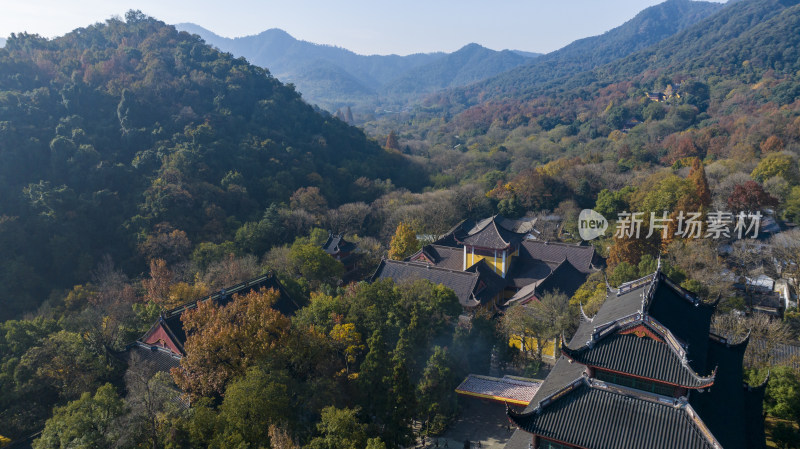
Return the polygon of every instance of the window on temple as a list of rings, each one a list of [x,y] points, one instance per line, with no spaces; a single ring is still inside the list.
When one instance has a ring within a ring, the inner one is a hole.
[[[674,387],[646,380],[597,369],[595,372],[595,377],[599,380],[612,383],[618,385],[632,388],[643,391],[666,396],[674,397]]]

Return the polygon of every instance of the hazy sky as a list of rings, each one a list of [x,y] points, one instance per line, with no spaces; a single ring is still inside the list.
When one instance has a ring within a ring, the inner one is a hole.
[[[576,39],[599,34],[621,24],[643,9],[663,0],[496,0],[491,7],[487,0],[407,0],[403,1],[347,0],[337,2],[328,0],[127,0],[0,0],[0,37],[23,31],[50,37],[62,35],[76,28],[103,21],[113,16],[124,16],[125,10],[136,9],[167,23],[193,22],[223,36],[234,37],[255,34],[270,28],[282,28],[299,39],[343,47],[362,54],[406,54],[418,52],[453,51],[468,43],[475,42],[496,50],[509,48],[543,53],[557,49]]]

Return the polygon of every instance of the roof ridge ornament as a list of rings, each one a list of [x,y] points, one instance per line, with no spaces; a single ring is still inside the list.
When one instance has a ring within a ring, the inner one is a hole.
[[[771,372],[768,368],[766,376],[764,380],[761,384],[754,386],[747,385],[748,392],[749,391],[754,391],[763,390],[766,388],[771,375]]]
[[[579,301],[579,306],[581,315],[584,320],[591,323],[592,322],[593,322],[594,317],[588,317],[583,308],[582,303],[583,302]],[[563,337],[563,331],[562,333],[562,339]]]
[[[748,344],[749,344],[749,340],[752,334],[752,328],[748,328],[746,335],[742,338],[739,342],[733,343],[731,338],[726,339],[725,343],[728,348],[732,347],[745,346],[745,349]]]
[[[659,256],[659,266],[656,271],[652,274],[652,278],[647,289],[643,292],[642,307],[641,312],[643,315],[647,313],[652,302],[653,296],[662,276],[660,270],[660,254]]]

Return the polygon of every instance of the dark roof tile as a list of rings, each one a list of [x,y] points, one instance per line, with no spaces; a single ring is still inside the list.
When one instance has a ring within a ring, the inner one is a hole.
[[[548,263],[543,261],[536,260],[529,257],[525,258],[521,253],[520,256],[512,259],[510,270],[506,277],[510,285],[516,288],[521,288],[541,281],[549,275],[558,264],[552,262]]]
[[[425,258],[438,267],[454,270],[459,270],[463,269],[464,260],[463,249],[435,244],[425,246],[418,252],[407,259],[413,261],[419,261],[420,256],[424,256]]]
[[[554,399],[541,409],[522,414],[509,413],[510,418],[522,429],[553,440],[565,442],[581,447],[596,449],[624,449],[637,448],[660,449],[713,449],[712,443],[706,439],[698,426],[690,417],[685,406],[675,407],[671,400],[668,404],[606,389],[603,382],[578,381],[573,389]]]
[[[133,363],[145,365],[150,376],[158,372],[168,372],[173,368],[178,367],[180,362],[181,357],[166,349],[148,345],[139,342],[135,342],[130,345],[120,354],[120,358],[129,364]]]
[[[588,274],[577,269],[566,259],[562,263],[557,266],[536,288],[537,295],[539,295],[550,292],[558,291],[565,294],[569,297],[573,296],[578,289],[586,280]]]
[[[579,363],[616,372],[659,381],[689,388],[700,388],[708,385],[715,381],[713,377],[702,378],[688,367],[683,364],[679,356],[664,342],[657,341],[648,337],[641,337],[631,334],[621,334],[617,333],[604,338],[596,342],[592,348],[584,347],[576,351],[565,348],[569,356]]]
[[[594,272],[592,263],[595,255],[594,247],[590,245],[586,246],[564,243],[558,243],[542,241],[527,240],[522,243],[520,252],[523,257],[522,251],[526,251],[530,258],[550,262],[561,263],[565,258],[576,268],[580,271],[586,273]]]
[[[497,224],[496,216],[479,222],[473,229],[469,231],[467,236],[457,240],[464,244],[480,248],[497,249],[504,249],[517,244],[522,240],[523,235],[506,229]]]
[[[747,345],[747,340],[739,344],[733,345],[726,344],[716,339],[710,339],[708,362],[719,367],[714,386],[703,392],[692,392],[690,396],[690,402],[714,435],[716,435],[722,445],[726,449],[744,449],[750,447],[747,443],[747,423],[748,417],[745,390],[743,386],[743,358]]]
[[[323,245],[322,247],[324,251],[330,255],[335,255],[341,252],[346,253],[353,252],[356,248],[356,244],[346,241],[343,236],[331,234]]]
[[[659,273],[658,283],[652,298],[647,305],[647,313],[671,331],[673,335],[687,345],[689,363],[696,372],[707,372],[708,339],[711,321],[715,306],[704,303],[687,292]]]
[[[390,278],[397,283],[407,282],[422,279],[426,279],[436,284],[440,284],[452,289],[464,307],[474,307],[480,303],[472,297],[478,285],[479,273],[446,269],[423,263],[390,260],[386,259],[382,261],[378,268],[372,277],[371,281]]]

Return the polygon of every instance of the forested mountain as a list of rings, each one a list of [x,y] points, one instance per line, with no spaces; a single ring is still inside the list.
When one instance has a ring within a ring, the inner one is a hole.
[[[559,98],[559,106],[564,107],[577,96],[584,100],[602,95],[602,88],[614,83],[646,81],[640,87],[663,88],[673,80],[690,79],[706,82],[720,82],[727,78],[743,77],[747,80],[756,80],[766,73],[782,74],[793,79],[800,64],[798,25],[798,12],[795,0],[744,0],[725,6],[716,13],[677,33],[643,49],[594,68],[576,73],[565,73],[548,81],[549,76],[523,76],[521,72],[534,66],[520,67],[483,83],[479,83],[457,91],[445,92],[428,100],[430,104],[438,103],[447,104],[451,113],[480,99],[486,104],[503,101],[509,94],[513,94],[512,103],[535,102],[542,98]],[[650,8],[625,25],[602,36],[606,37],[658,11],[693,2],[671,0],[663,4]],[[784,103],[794,98],[793,90],[782,93],[780,102]],[[536,59],[535,65],[544,63],[556,53],[552,53]],[[478,114],[474,111],[467,114],[476,119]],[[654,78],[661,76],[660,81],[653,83]],[[717,6],[707,6],[713,11]],[[632,114],[640,119],[642,114]]]
[[[417,237],[442,235],[456,223],[494,215],[534,218],[541,239],[577,243],[579,210],[590,207],[609,219],[610,232],[623,211],[642,213],[641,234],[647,234],[650,217],[706,214],[701,231],[759,210],[777,221],[800,221],[800,0],[733,0],[725,6],[670,0],[608,34],[567,47],[539,72],[511,71],[519,77],[452,90],[357,129],[304,102],[292,85],[284,85],[266,69],[214,49],[196,37],[136,12],[50,40],[25,34],[12,36],[0,53],[0,272],[0,442],[39,434],[33,447],[245,447],[371,448],[406,447],[439,437],[458,417],[456,387],[468,373],[488,374],[495,369],[539,378],[544,345],[509,347],[510,340],[541,341],[573,333],[583,312],[593,314],[608,297],[608,288],[661,270],[682,287],[708,302],[717,298],[715,325],[765,343],[748,347],[743,378],[752,386],[773,372],[764,391],[767,433],[777,447],[797,447],[796,405],[798,371],[776,357],[778,343],[798,344],[800,313],[787,309],[782,319],[757,315],[731,279],[762,275],[800,279],[800,229],[759,240],[721,236],[655,232],[646,238],[613,238],[609,232],[590,242],[607,263],[572,295],[546,294],[526,305],[476,312],[468,322],[453,290],[429,283],[362,282],[343,286],[345,267],[322,248],[331,231],[357,244],[355,279],[365,279],[387,254],[400,258],[422,247]],[[208,300],[181,314],[186,343],[181,361],[141,346],[124,363],[116,358],[168,311],[271,270],[300,309],[290,318],[273,308],[284,292],[260,291],[222,301]],[[484,49],[472,46],[415,68],[441,85],[470,78]],[[308,78],[326,80],[320,91],[344,84],[365,98],[381,92],[333,61],[315,64],[302,69]],[[178,366],[172,376],[152,375],[150,358]],[[177,399],[174,381],[193,399],[189,407]],[[673,36],[648,41],[659,30]]]
[[[598,79],[614,80],[651,71],[676,72],[686,72],[698,77],[717,75],[725,77],[748,73],[758,75],[770,70],[791,75],[800,69],[800,36],[797,32],[800,21],[800,9],[796,0],[771,0],[747,1],[743,0],[730,5],[713,16],[674,36],[629,57],[615,62],[597,71]]]
[[[456,91],[449,97],[459,99],[467,104],[474,104],[479,94],[483,99],[494,98],[506,98],[530,95],[549,82],[568,76],[583,72],[618,59],[650,46],[702,20],[722,8],[723,4],[708,2],[684,0],[669,0],[663,3],[647,8],[625,23],[601,35],[578,40],[561,49],[539,57],[529,63],[503,73],[497,76]]]
[[[777,207],[778,215],[790,220],[800,220],[800,192],[798,166],[800,135],[800,67],[800,1],[743,0],[724,6],[706,18],[653,45],[596,68],[544,82],[528,76],[504,87],[493,82],[434,96],[412,112],[365,125],[369,133],[382,134],[394,130],[400,144],[430,159],[437,186],[444,187],[472,180],[481,181],[504,215],[558,207],[563,202],[575,201],[574,206],[591,208],[604,188],[613,193],[629,209],[635,205],[645,208],[661,201],[666,211],[675,206],[666,187],[658,194],[656,185],[664,179],[650,179],[652,171],[667,177],[670,166],[677,174],[692,157],[703,159],[711,176],[715,208],[734,211],[741,203],[728,204],[736,188]],[[663,197],[644,206],[620,188],[644,183],[639,197],[640,202],[649,190]],[[669,1],[666,6],[685,4]],[[754,192],[769,192],[767,197]]]
[[[476,82],[506,71],[525,63],[529,59],[511,50],[504,50],[500,52],[493,51],[474,43],[466,46],[433,62],[413,68],[387,85],[383,90],[390,97],[396,95],[405,96],[429,93],[445,88],[461,86]]]
[[[13,294],[0,297],[0,320],[36,306],[52,290],[83,282],[106,253],[130,274],[139,273],[151,257],[179,260],[202,241],[210,245],[231,240],[245,221],[261,218],[271,203],[288,203],[292,194],[302,187],[311,202],[333,205],[351,201],[369,201],[383,192],[382,185],[419,186],[425,179],[401,154],[386,151],[359,131],[303,102],[299,94],[270,75],[268,71],[211,48],[196,37],[137,13],[128,13],[127,22],[114,19],[50,40],[27,34],[12,35],[0,53],[0,254],[0,281]]]
[[[342,48],[299,41],[281,29],[270,29],[257,35],[235,38],[224,38],[195,24],[181,23],[177,28],[200,36],[211,45],[238,56],[244,56],[252,63],[266,68],[281,81],[294,83],[305,99],[332,111],[344,106],[357,106],[362,110],[371,109],[379,105],[403,105],[408,99],[446,87],[458,87],[495,75],[525,62],[536,54],[507,51],[497,52],[472,43],[453,53],[412,54],[407,56],[389,55],[360,55]]]

